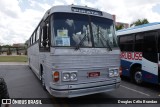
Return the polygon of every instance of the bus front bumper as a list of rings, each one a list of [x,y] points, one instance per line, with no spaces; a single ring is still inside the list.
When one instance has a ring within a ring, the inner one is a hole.
[[[93,94],[105,92],[114,90],[118,88],[119,88],[120,84],[120,82],[118,82],[113,84],[100,86],[85,88],[76,89],[64,90],[60,90],[50,89],[50,94],[56,97],[68,97],[69,98],[81,96]]]

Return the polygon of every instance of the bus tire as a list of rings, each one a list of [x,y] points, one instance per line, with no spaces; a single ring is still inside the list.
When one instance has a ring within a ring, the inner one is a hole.
[[[30,57],[28,60],[28,65],[31,70],[30,59]]]
[[[142,79],[142,72],[140,68],[141,67],[138,67],[134,69],[134,72],[133,77],[134,83],[138,84],[138,85],[142,84],[143,80]]]
[[[41,71],[41,77],[40,78],[43,89],[46,91],[45,81],[44,74],[42,66],[40,69]]]

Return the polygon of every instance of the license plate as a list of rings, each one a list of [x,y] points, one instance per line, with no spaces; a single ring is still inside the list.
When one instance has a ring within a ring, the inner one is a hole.
[[[89,74],[88,72],[88,77],[96,77],[100,76],[100,72],[90,72]]]

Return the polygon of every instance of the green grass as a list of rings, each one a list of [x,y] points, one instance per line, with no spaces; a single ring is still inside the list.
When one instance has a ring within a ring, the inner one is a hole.
[[[0,62],[27,62],[27,56],[0,56]]]

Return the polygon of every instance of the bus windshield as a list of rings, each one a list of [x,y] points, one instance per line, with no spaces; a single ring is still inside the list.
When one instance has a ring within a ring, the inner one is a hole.
[[[98,17],[94,16],[83,15],[79,14],[63,13],[55,13],[53,18],[54,39],[54,46],[64,46],[75,47],[80,44],[80,47],[89,47],[102,48],[117,47],[114,25],[112,20],[105,18]]]

